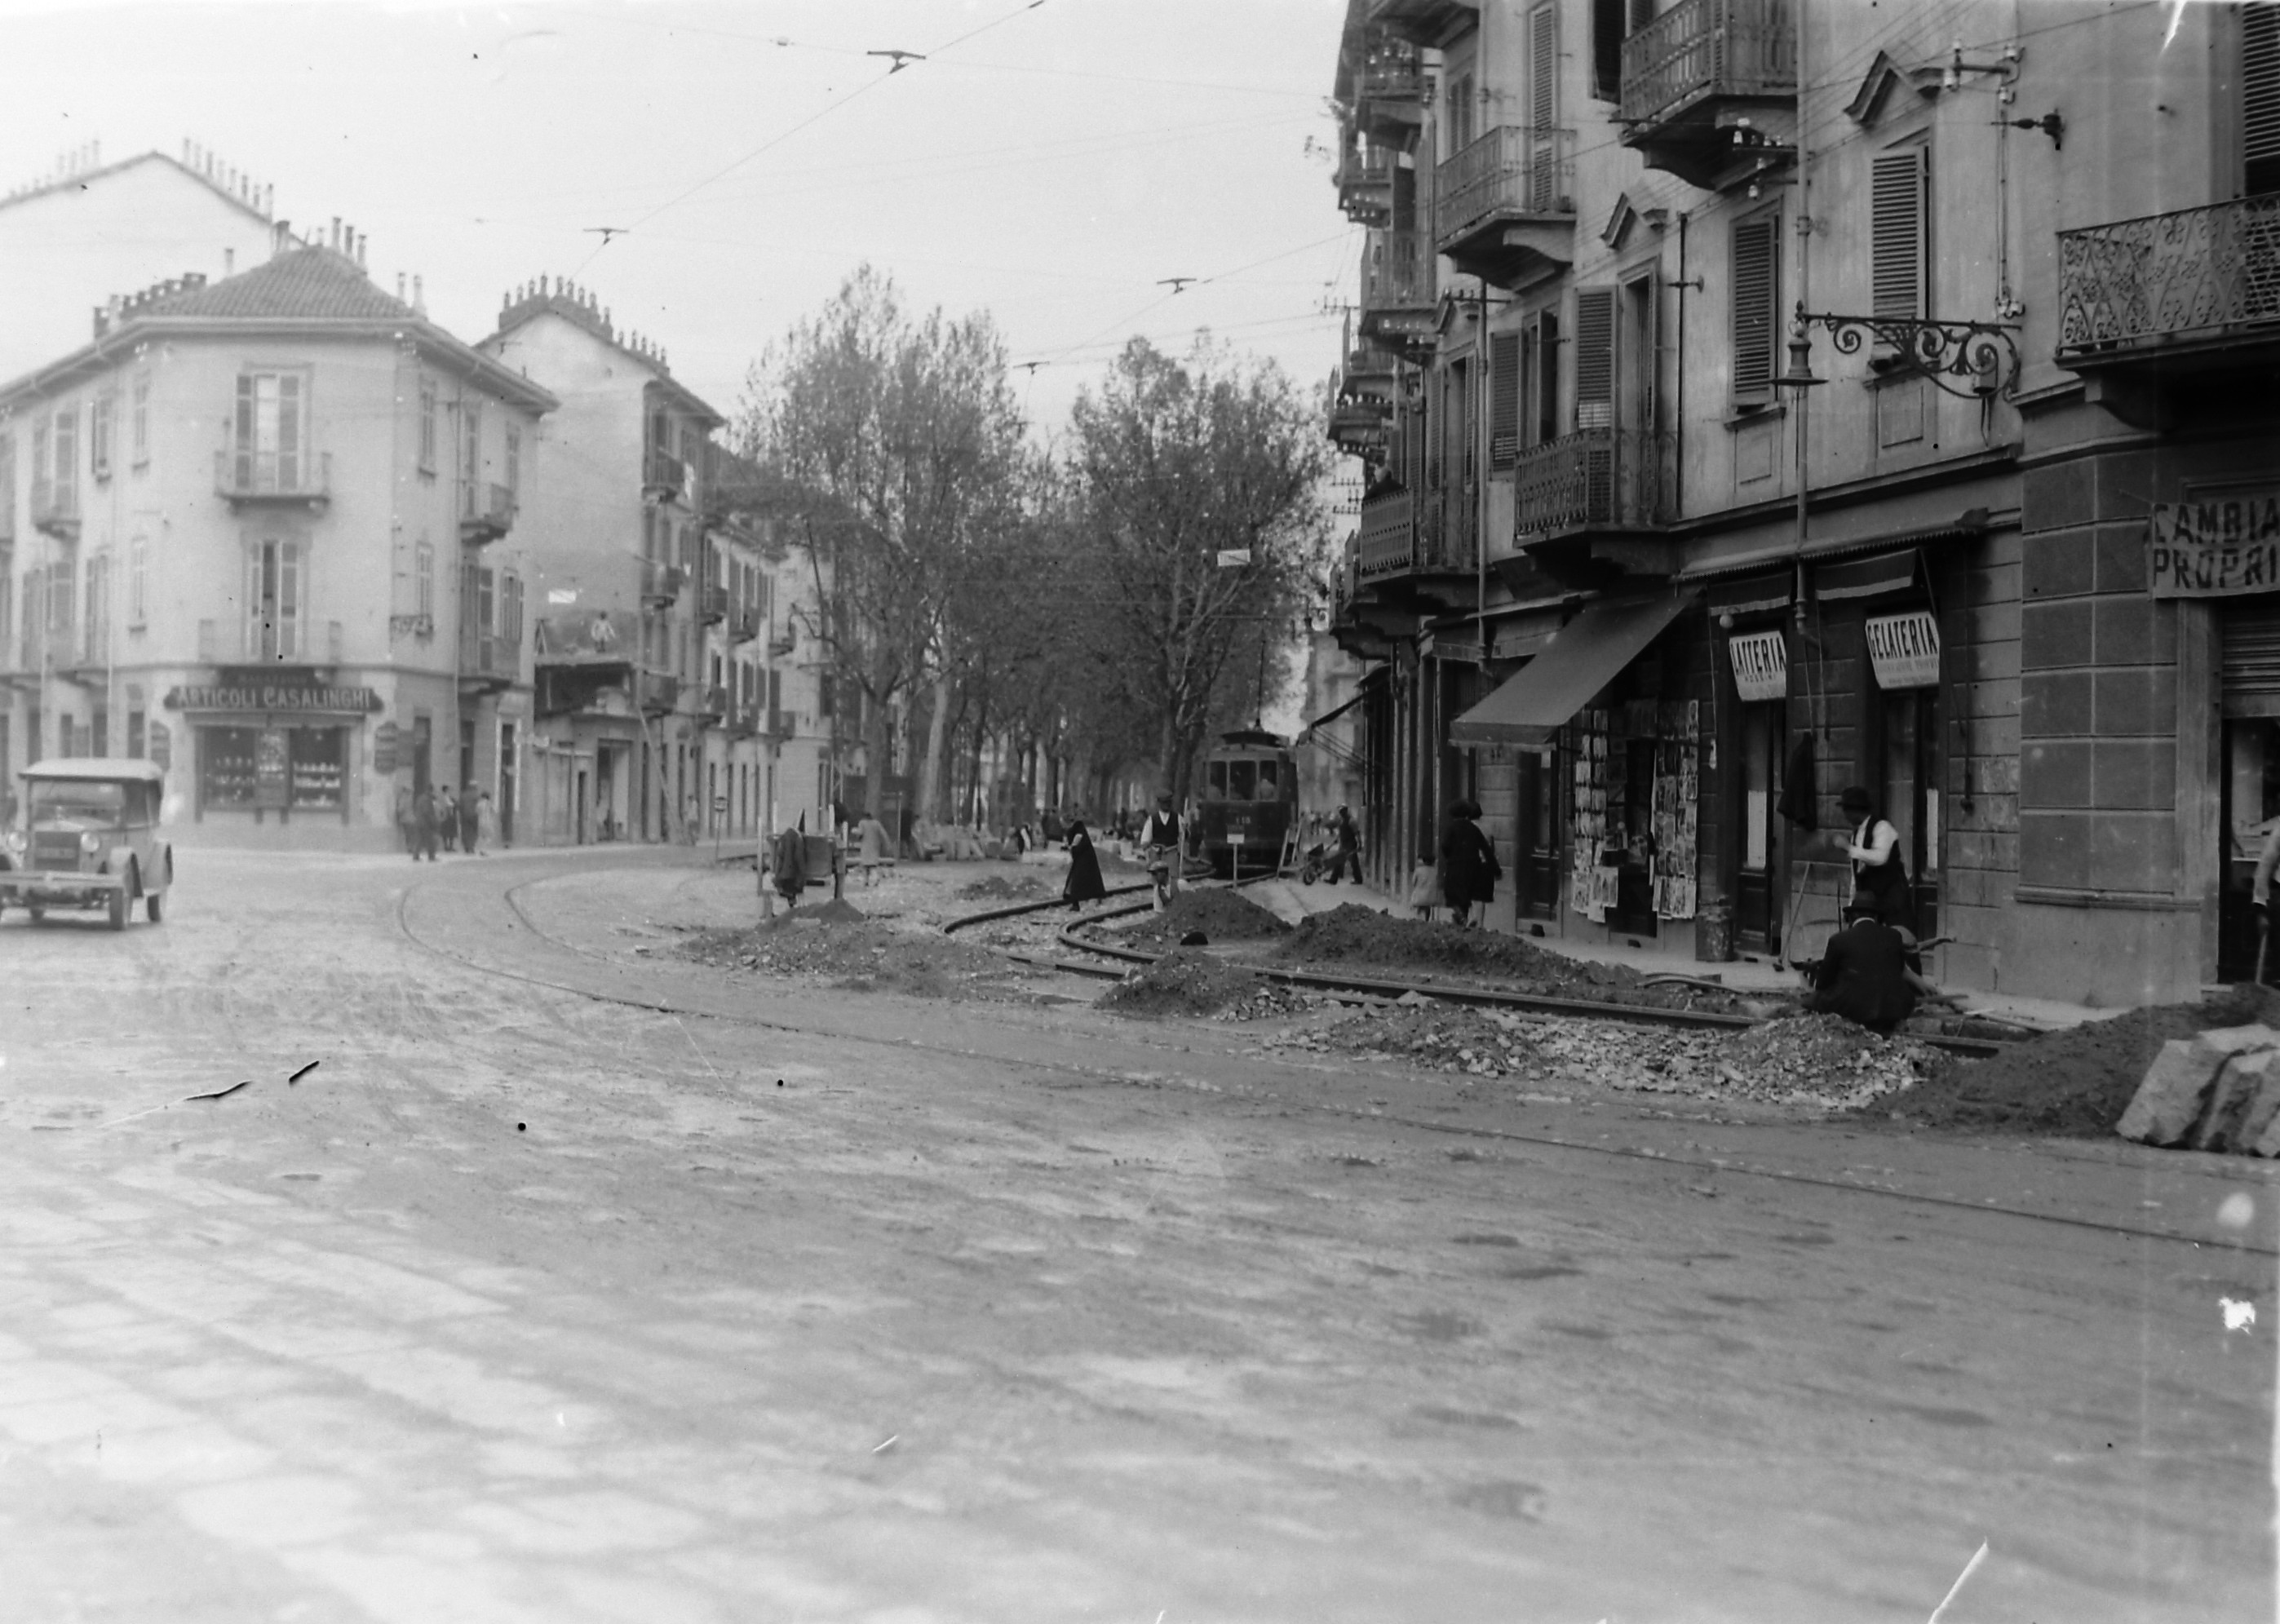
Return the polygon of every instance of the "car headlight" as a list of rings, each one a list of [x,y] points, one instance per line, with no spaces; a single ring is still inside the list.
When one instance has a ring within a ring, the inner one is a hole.
[[[80,840],[80,846],[82,852],[92,855],[100,850],[101,843],[99,836],[93,831],[82,832]]]

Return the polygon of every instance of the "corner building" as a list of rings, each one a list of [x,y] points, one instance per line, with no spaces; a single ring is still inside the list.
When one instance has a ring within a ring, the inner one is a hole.
[[[538,420],[555,400],[372,285],[358,260],[332,248],[293,246],[280,230],[280,251],[258,267],[210,284],[195,275],[97,309],[92,343],[0,389],[0,759],[9,774],[47,754],[144,756],[168,769],[167,811],[180,839],[374,850],[395,846],[398,798],[437,782],[489,789],[511,839],[531,682],[519,554],[511,539]]]
[[[2268,6],[2187,7],[2188,50],[2160,50],[2167,17],[1967,3],[1929,14],[1793,0],[1683,0],[1680,4],[1354,0],[1334,82],[1347,130],[1336,181],[1347,215],[1367,227],[1358,326],[1329,430],[1371,470],[1360,533],[1336,593],[1335,635],[1364,658],[1370,835],[1381,881],[1403,885],[1458,796],[1479,798],[1511,881],[1490,920],[1502,927],[1810,958],[1850,887],[1836,796],[1860,783],[1900,830],[1922,932],[1948,938],[1934,966],[1952,984],[2113,1003],[2185,996],[2241,963],[2245,830],[2280,808],[2280,616],[2260,620],[2280,571],[2241,572],[2234,604],[2163,602],[2147,581],[2148,527],[2235,494],[2274,443],[2269,408],[2256,397],[2280,240],[2266,221],[2280,96]]]

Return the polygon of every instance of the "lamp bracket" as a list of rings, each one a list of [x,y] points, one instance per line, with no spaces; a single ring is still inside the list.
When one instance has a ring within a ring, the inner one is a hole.
[[[2015,394],[2023,360],[2016,339],[2018,324],[1973,320],[1945,320],[1806,312],[1799,306],[1792,323],[1800,333],[1816,324],[1829,330],[1840,354],[1858,354],[1870,340],[1896,352],[1906,370],[1924,376],[1942,390],[1960,398],[1983,398],[1993,393],[2007,398]],[[1972,387],[1956,388],[1942,378],[1973,381]]]

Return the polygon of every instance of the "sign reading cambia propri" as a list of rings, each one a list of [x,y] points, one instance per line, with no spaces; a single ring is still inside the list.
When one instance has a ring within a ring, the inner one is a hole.
[[[1773,701],[1787,697],[1788,666],[1784,633],[1777,630],[1731,636],[1729,643],[1737,695],[1745,702]]]
[[[1864,628],[1873,672],[1880,689],[1890,690],[1937,686],[1939,677],[1941,647],[1937,620],[1930,612],[1920,611],[1867,619]]]
[[[177,712],[371,712],[383,709],[380,697],[369,687],[299,684],[244,684],[241,685],[187,685],[171,689],[164,698],[165,708]]]
[[[2280,590],[2280,486],[2225,496],[2153,505],[2149,537],[2149,574],[2153,597],[2218,596]]]

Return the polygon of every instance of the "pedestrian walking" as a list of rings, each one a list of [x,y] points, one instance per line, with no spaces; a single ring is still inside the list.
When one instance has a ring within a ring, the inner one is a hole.
[[[409,785],[398,785],[395,799],[395,819],[404,850],[417,858],[417,821],[412,802],[412,792]]]
[[[478,794],[475,822],[475,851],[477,855],[488,855],[499,839],[499,820],[497,808],[489,791],[482,791]]]
[[[458,828],[458,816],[457,802],[448,787],[439,787],[435,791],[437,831],[442,850],[449,853],[456,850]]]
[[[1490,900],[1502,871],[1492,845],[1476,824],[1482,811],[1475,802],[1460,798],[1452,805],[1440,843],[1440,873],[1444,899],[1456,925],[1470,924],[1470,908],[1475,902],[1484,904]]]
[[[776,889],[790,906],[797,906],[807,882],[807,857],[805,835],[803,829],[788,826],[775,836],[772,850],[772,866]]]
[[[1894,825],[1878,814],[1868,790],[1857,785],[1845,788],[1838,798],[1851,830],[1845,850],[1852,862],[1855,892],[1866,894],[1883,922],[1917,934],[1912,885],[1899,849],[1899,835]]]
[[[1155,881],[1154,904],[1156,911],[1165,911],[1177,892],[1183,859],[1181,820],[1174,809],[1173,797],[1169,791],[1159,792],[1156,809],[1144,822],[1137,835],[1144,866]]]
[[[481,792],[472,781],[466,787],[459,798],[458,809],[460,850],[473,855],[477,851]]]
[[[436,860],[439,817],[439,792],[432,789],[427,792],[415,794],[413,798],[414,837],[412,857],[416,863],[423,854],[431,863]]]
[[[1336,810],[1332,825],[1333,850],[1329,878],[1329,884],[1336,885],[1346,869],[1351,868],[1353,884],[1364,883],[1360,854],[1360,837],[1358,826],[1349,808],[1342,804]]]
[[[1074,818],[1066,826],[1067,848],[1070,857],[1069,871],[1063,894],[1072,912],[1080,912],[1082,902],[1105,898],[1106,891],[1098,857],[1083,821]]]

